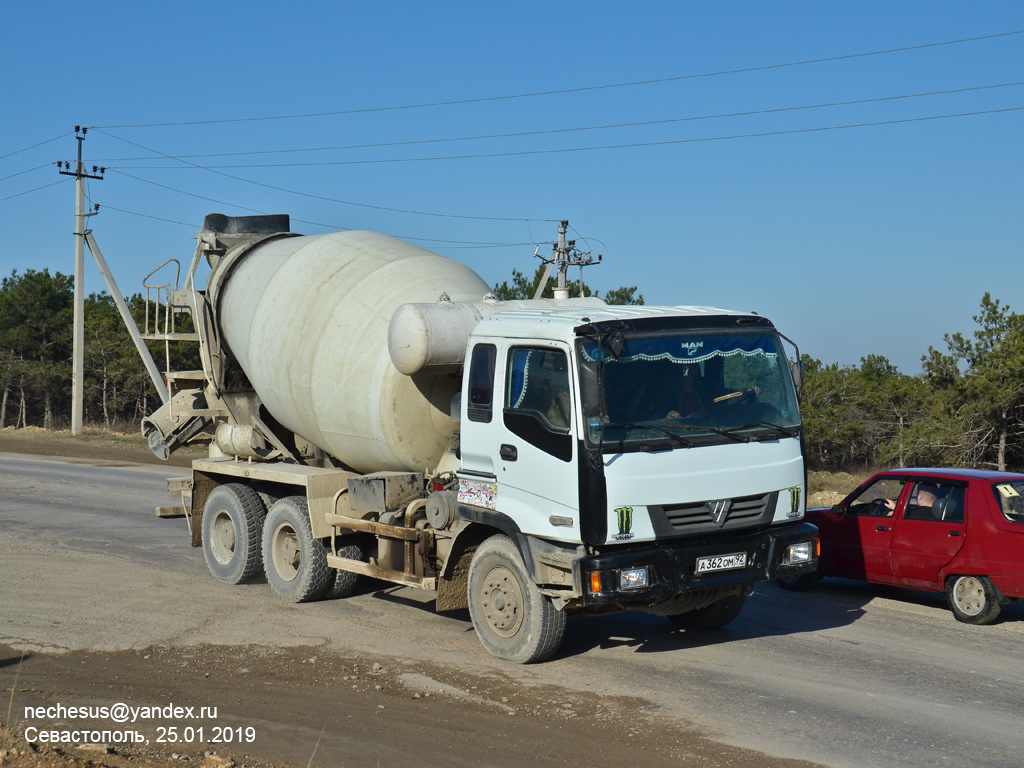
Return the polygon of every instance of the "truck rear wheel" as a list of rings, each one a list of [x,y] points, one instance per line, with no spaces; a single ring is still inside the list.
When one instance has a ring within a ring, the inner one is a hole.
[[[263,571],[261,544],[264,522],[267,512],[259,494],[243,484],[232,483],[219,486],[210,493],[203,510],[202,527],[202,538],[204,555],[210,571],[217,580],[230,584],[236,584],[254,577]]]
[[[709,630],[724,627],[738,617],[745,603],[746,596],[739,594],[723,598],[703,608],[681,614],[669,616],[678,628],[689,630]]]
[[[263,555],[268,582],[275,593],[282,598],[295,603],[316,600],[323,596],[333,579],[334,573],[327,565],[328,548],[322,541],[313,538],[306,499],[300,496],[289,496],[276,501],[269,511],[264,526],[262,542]]]
[[[1001,609],[996,590],[989,578],[982,576],[954,576],[947,580],[946,591],[948,603],[956,619],[965,623],[979,625],[990,624],[999,616]]]
[[[329,581],[330,588],[327,596],[332,599],[341,599],[351,596],[359,582],[360,574],[338,569],[334,573],[334,578]],[[337,547],[337,555],[342,558],[365,561],[365,555],[363,546],[355,541],[355,536],[343,538],[351,541]]]
[[[483,646],[494,656],[522,664],[542,661],[554,654],[563,639],[566,623],[566,614],[556,610],[550,599],[542,594],[527,572],[520,555],[512,539],[502,534],[484,540],[473,555],[468,574],[468,604],[473,625]]]

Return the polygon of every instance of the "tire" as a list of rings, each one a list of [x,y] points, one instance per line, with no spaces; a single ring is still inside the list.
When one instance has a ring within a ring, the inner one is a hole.
[[[267,579],[273,591],[283,599],[295,603],[312,601],[322,597],[334,579],[334,572],[327,564],[328,547],[320,540],[313,538],[306,499],[300,496],[289,496],[281,499],[274,503],[267,515],[262,538],[262,549]]]
[[[327,597],[331,599],[340,599],[348,597],[353,593],[360,580],[360,574],[336,569],[334,578],[327,593]],[[337,547],[337,555],[343,558],[363,561],[365,560],[363,547],[357,543]]]
[[[954,576],[947,580],[946,589],[947,601],[952,612],[958,621],[969,624],[982,625],[993,623],[1001,612],[998,593],[988,577],[980,576]]]
[[[204,555],[209,569],[214,577],[220,581],[235,585],[263,573],[263,563],[261,545],[264,521],[267,514],[265,506],[257,493],[245,485],[233,483],[219,486],[211,492],[204,507],[202,521],[202,540]]]
[[[807,573],[792,576],[780,577],[776,579],[776,583],[782,588],[790,591],[801,592],[808,590],[813,585],[816,580],[815,574],[805,574]]]
[[[746,595],[732,595],[721,599],[703,608],[681,614],[668,616],[678,628],[689,630],[709,630],[721,628],[730,623],[738,617],[746,601]]]
[[[482,644],[493,656],[521,664],[543,661],[553,655],[561,643],[565,631],[566,615],[556,610],[550,599],[542,594],[527,572],[520,555],[512,539],[503,535],[497,535],[485,540],[477,549],[470,564],[468,578],[468,604],[473,625]]]

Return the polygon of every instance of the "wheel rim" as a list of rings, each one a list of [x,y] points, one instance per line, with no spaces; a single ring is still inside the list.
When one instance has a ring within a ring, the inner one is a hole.
[[[955,583],[953,591],[954,602],[959,610],[967,616],[975,616],[981,613],[985,607],[986,599],[984,588],[980,580],[975,577],[960,577]]]
[[[234,555],[236,543],[236,536],[235,527],[227,510],[221,509],[215,512],[210,531],[211,535],[211,551],[218,563],[225,565],[230,563]]]
[[[523,615],[524,597],[518,580],[512,571],[500,565],[490,570],[485,578],[483,586],[482,606],[485,619],[491,630],[501,637],[510,638],[517,634],[523,623]]]
[[[276,572],[282,580],[289,582],[296,578],[301,564],[301,547],[298,535],[293,527],[287,523],[283,523],[274,530],[272,538],[272,559]]]

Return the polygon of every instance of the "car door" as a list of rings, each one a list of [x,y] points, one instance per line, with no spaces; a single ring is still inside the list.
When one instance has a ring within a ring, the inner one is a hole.
[[[496,394],[503,406],[496,430],[498,509],[518,521],[523,531],[555,538],[573,540],[579,537],[579,490],[575,415],[576,411],[574,379],[570,366],[568,348],[552,343],[510,345],[502,358],[495,382],[500,382],[501,392]]]
[[[845,501],[841,513],[831,512],[828,536],[822,543],[822,558],[827,559],[826,567],[828,574],[842,577],[887,582],[892,580],[890,549],[894,518],[905,490],[903,478],[884,476],[876,479]]]
[[[891,543],[893,572],[896,583],[914,587],[942,589],[938,574],[958,553],[966,541],[966,510],[968,489],[965,483],[931,478],[916,478],[911,485],[906,504],[895,524]]]

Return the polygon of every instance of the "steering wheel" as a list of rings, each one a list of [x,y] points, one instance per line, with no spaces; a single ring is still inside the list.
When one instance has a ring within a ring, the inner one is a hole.
[[[759,398],[760,390],[757,386],[744,390],[736,391],[714,398],[713,403],[717,404],[725,402],[739,403],[755,401]]]

